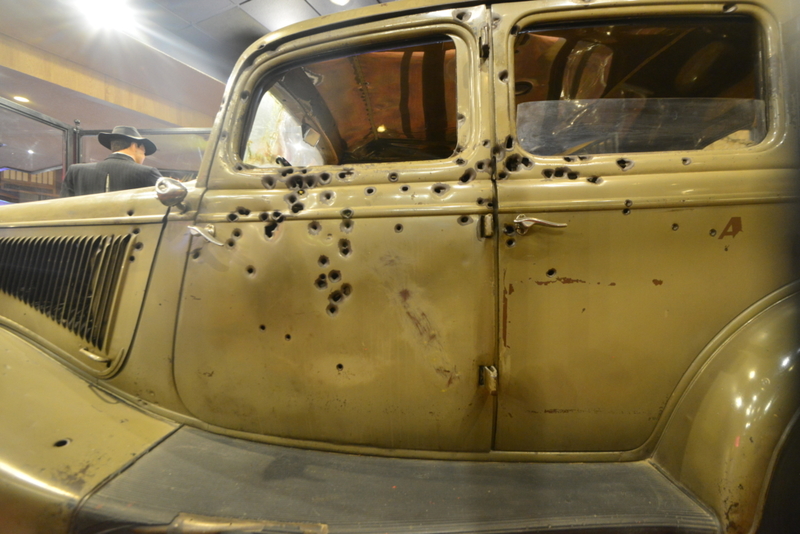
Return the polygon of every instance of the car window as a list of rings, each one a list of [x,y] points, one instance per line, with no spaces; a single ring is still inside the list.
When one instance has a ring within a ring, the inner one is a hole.
[[[517,134],[522,147],[532,153],[542,155],[595,154],[627,152],[722,149],[755,145],[766,136],[766,118],[758,28],[753,18],[739,16],[709,18],[608,21],[590,25],[553,27],[529,26],[517,33],[514,44],[514,67]]]
[[[244,163],[256,167],[434,160],[451,157],[456,147],[456,56],[454,41],[444,35],[420,42],[402,42],[293,66],[269,77],[261,85],[257,106],[253,109],[241,153]]]

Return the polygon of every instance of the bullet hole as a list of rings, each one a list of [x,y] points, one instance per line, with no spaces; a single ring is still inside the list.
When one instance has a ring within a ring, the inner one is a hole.
[[[201,250],[197,249],[193,251],[192,251],[191,255],[192,259],[197,260],[200,256],[200,251]]]
[[[673,231],[677,231],[679,229],[679,225],[677,223],[672,225],[672,229]]]
[[[292,204],[291,211],[294,213],[298,213],[304,209],[304,205],[301,203],[297,203],[293,205]]]
[[[321,267],[325,267],[329,265],[330,261],[328,257],[324,255],[321,255],[318,259],[318,265]]]
[[[238,215],[235,213],[229,213],[227,217],[227,220],[231,222],[237,221],[238,219]]]
[[[711,229],[709,233],[711,237],[715,237],[717,235],[717,231],[715,229]]]
[[[495,157],[499,159],[504,152],[502,148],[498,146],[496,146],[492,148],[492,153]]]
[[[466,171],[459,179],[460,182],[465,184],[470,182],[476,177],[476,173],[474,169],[467,169]]]
[[[331,175],[327,172],[324,172],[319,175],[319,180],[321,184],[326,184],[330,183],[331,179]]]
[[[71,443],[71,439],[63,439],[56,441],[53,445],[54,447],[58,447],[58,448],[66,446],[70,444]]]
[[[226,131],[222,131],[221,135],[221,139],[226,139],[228,134],[228,132]],[[224,105],[224,98],[222,104]]]
[[[130,209],[132,210],[128,210],[127,213],[128,216],[133,216],[134,214],[134,210]]]
[[[486,201],[482,198],[478,198],[477,200],[477,204],[480,206],[483,206],[485,202]]]
[[[303,174],[307,174],[308,173],[308,169],[303,169],[299,171]]]
[[[403,226],[402,224],[396,224],[394,228],[394,230],[396,233],[400,233],[402,232],[404,227]]]
[[[265,331],[266,329],[266,325],[262,324],[258,326],[261,331]]]
[[[566,156],[563,158],[565,162],[570,163],[578,161],[578,158],[576,157],[570,156]]]
[[[352,252],[350,241],[346,239],[341,239],[339,242],[339,251],[341,255],[345,257],[349,256]]]
[[[681,160],[683,165],[687,166],[691,164],[692,162],[691,158],[685,157]]]
[[[435,194],[440,195],[440,196],[444,194],[449,190],[449,186],[445,184],[435,184],[432,186],[432,190]]]
[[[483,171],[486,167],[486,162],[482,160],[476,163],[476,169],[479,171]]]
[[[557,272],[556,269],[552,268],[546,272],[546,276],[551,278],[556,276]]]
[[[229,248],[233,248],[235,245],[235,240],[231,239],[229,239],[226,243],[226,244]]]
[[[504,180],[508,178],[508,173],[502,171],[498,173],[498,179],[500,180]]]
[[[548,179],[552,178],[554,174],[554,170],[552,169],[544,169],[542,172],[543,176]]]
[[[336,369],[339,371],[342,371],[344,367],[341,363],[336,365]]]
[[[246,100],[250,96],[250,92],[246,90],[242,92],[240,96],[242,100]]]
[[[488,148],[490,145],[490,140],[488,139],[486,139],[482,141],[482,146],[486,148]]]
[[[351,169],[346,169],[340,172],[339,171],[338,177],[339,179],[344,180],[348,178],[350,176],[354,174],[354,171]]]
[[[512,36],[513,35],[516,35],[519,31],[520,27],[516,25],[512,27],[510,32]]]
[[[326,277],[324,274],[320,274],[316,280],[314,282],[315,287],[316,287],[321,290],[326,289],[327,287],[327,282]]]
[[[234,229],[232,232],[232,236],[235,238],[237,238],[241,237],[242,234],[240,229]]]
[[[508,71],[504,70],[500,72],[498,77],[501,82],[506,83],[508,80]]]
[[[591,161],[593,158],[593,156],[589,156],[583,155],[577,157],[581,161]]]
[[[320,198],[323,203],[330,204],[333,200],[335,197],[335,193],[330,191],[326,191],[320,194]]]
[[[516,231],[514,226],[510,224],[505,224],[503,228],[503,230],[504,234],[509,235],[513,235]]]
[[[506,137],[505,144],[506,149],[511,150],[514,146],[514,140],[513,136],[508,136]]]
[[[290,177],[286,180],[286,184],[288,188],[293,190],[297,190],[302,188],[304,183],[303,176],[297,174]]]
[[[629,199],[627,200],[626,200],[624,204],[626,208],[627,207],[632,207],[633,203],[633,201]]]
[[[269,220],[270,218],[270,214],[267,212],[261,212],[259,215],[259,219],[261,222],[265,222]]]
[[[512,247],[516,246],[516,240],[513,238],[509,238],[506,242],[506,246],[509,248],[514,248]]]
[[[627,208],[626,208],[622,210],[622,214],[625,215],[629,215],[631,212],[631,210]]]
[[[634,162],[632,160],[625,158],[619,158],[616,163],[624,172],[628,170],[634,166]]]
[[[315,187],[317,185],[315,176],[311,175],[305,177],[304,181],[304,185],[306,189],[310,189]],[[305,170],[302,172],[306,172]]]
[[[470,16],[470,12],[459,12],[455,15],[457,19],[463,22],[469,20]]]
[[[340,212],[340,213],[343,218],[348,219],[352,217],[354,213],[353,214],[353,210],[349,209],[345,209]]]
[[[286,334],[285,336],[285,340],[287,341],[291,341],[292,337],[290,334]]]
[[[271,223],[266,225],[265,228],[265,234],[267,238],[272,238],[274,234],[278,227],[278,223],[277,222],[273,222]]]
[[[530,81],[524,80],[515,83],[514,88],[514,92],[516,96],[521,96],[525,95],[529,93],[533,90],[534,86]]]
[[[409,190],[409,186],[405,185],[404,185],[400,188],[402,192],[408,192]]]
[[[142,250],[144,246],[143,243],[139,242],[140,243],[136,243],[134,247],[137,250]]]
[[[350,220],[346,220],[340,223],[340,230],[344,233],[350,233],[352,230],[354,226],[354,221]]]
[[[134,228],[132,231],[132,232],[134,235],[138,235],[140,233],[140,229],[138,228]]]
[[[599,184],[603,183],[603,179],[601,177],[597,176],[592,176],[587,178],[588,183]]]
[[[331,303],[336,304],[340,303],[343,299],[344,297],[340,291],[336,290],[336,291],[331,292],[328,298]]]
[[[463,158],[459,158],[457,159],[456,160],[456,164],[460,166],[463,166],[466,162]]]
[[[466,215],[463,215],[457,218],[458,222],[462,226],[470,224],[472,222],[472,218],[471,217]]]
[[[321,224],[317,221],[313,221],[308,224],[308,231],[310,235],[317,235],[320,233],[321,229]]]
[[[398,181],[399,177],[398,173],[394,172],[392,172],[388,174],[388,178],[389,182],[394,182]]]
[[[250,210],[246,208],[242,207],[238,207],[237,210],[236,210],[239,215],[243,216],[247,216],[250,214]]]
[[[130,256],[129,259],[130,263],[131,262],[135,261],[135,257],[134,256]]]
[[[341,287],[342,294],[346,297],[351,295],[352,293],[352,286],[349,284],[343,284]]]
[[[294,169],[290,167],[281,170],[281,175],[282,177],[286,177],[294,173]]]
[[[338,312],[338,307],[335,305],[331,304],[326,308],[326,312],[327,312],[329,316],[335,316]]]
[[[246,269],[247,274],[250,275],[254,275],[255,273],[255,268],[252,266],[248,266]]]
[[[332,283],[336,283],[340,281],[341,281],[341,272],[337,270],[333,270],[328,273],[328,278]]]
[[[737,11],[737,5],[732,3],[728,4],[723,5],[723,12],[726,13],[732,13],[736,11]]]
[[[295,203],[298,199],[298,197],[294,194],[289,194],[284,197],[285,201],[290,205]]]
[[[277,223],[279,223],[283,222],[285,217],[282,213],[278,211],[274,211],[272,215],[272,219]]]
[[[519,155],[513,155],[506,159],[505,164],[506,169],[511,172],[515,172],[518,170],[521,163]]]
[[[365,194],[368,196],[374,195],[376,192],[376,188],[374,187],[367,187],[365,190]]]
[[[579,174],[580,173],[572,171],[567,173],[567,178],[570,180],[575,180],[578,178]]]
[[[554,177],[558,178],[562,178],[568,170],[568,169],[563,167],[559,167],[554,170]]]
[[[235,170],[241,172],[239,171],[243,171],[244,167],[240,164],[238,164],[235,166]]]
[[[264,176],[262,179],[262,185],[267,189],[273,189],[278,181],[272,176]]]

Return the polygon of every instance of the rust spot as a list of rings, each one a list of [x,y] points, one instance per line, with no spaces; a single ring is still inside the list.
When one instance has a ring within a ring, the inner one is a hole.
[[[418,330],[420,336],[426,344],[431,343],[438,343],[436,332],[433,329],[429,319],[423,311],[417,314],[407,309],[407,315]]]
[[[560,277],[556,279],[563,284],[582,283],[586,283],[584,280],[568,278],[569,277]]]
[[[663,284],[663,280],[653,279],[652,281],[654,285],[659,286]]]
[[[608,285],[610,286],[616,286],[616,283],[613,283],[613,282]]]
[[[545,286],[550,284],[555,283],[555,280],[551,281],[536,281],[534,282],[538,285],[543,285]]]
[[[514,289],[513,284],[509,284],[509,288],[508,293],[509,296],[513,294],[514,293]]]
[[[399,294],[402,299],[404,303],[410,298],[411,294],[409,290],[405,289],[399,292]]]
[[[436,367],[435,369],[436,373],[443,377],[447,379],[446,388],[449,388],[453,383],[461,378],[457,371],[455,367],[451,370],[447,369],[443,367]]]
[[[577,412],[580,410],[574,409],[547,409],[543,411],[546,414],[555,414],[570,413]]]

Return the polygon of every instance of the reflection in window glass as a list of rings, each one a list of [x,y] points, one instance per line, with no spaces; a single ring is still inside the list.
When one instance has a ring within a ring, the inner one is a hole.
[[[59,197],[61,184],[63,177],[64,159],[66,152],[65,132],[52,126],[37,121],[11,110],[0,108],[0,200],[14,203],[40,200]]]
[[[258,167],[406,161],[450,158],[456,148],[456,77],[455,46],[450,38],[442,36],[419,43],[405,43],[294,67],[270,78],[261,89],[261,97],[251,119],[249,131],[243,149],[243,162]]]
[[[560,155],[679,150],[721,149],[751,146],[761,141],[766,135],[766,112],[762,92],[758,30],[754,21],[746,16],[709,19],[668,19],[610,22],[590,26],[548,27],[529,27],[517,34],[514,46],[517,133],[522,147],[536,155]]]

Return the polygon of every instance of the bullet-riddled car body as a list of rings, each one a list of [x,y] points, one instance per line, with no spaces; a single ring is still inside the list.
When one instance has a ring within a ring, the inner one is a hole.
[[[796,521],[798,382],[798,112],[800,10],[789,0],[759,0],[747,3],[592,0],[536,0],[490,4],[410,1],[327,16],[269,34],[244,52],[227,86],[197,181],[187,187],[166,179],[154,190],[129,191],[0,207],[0,434],[0,525],[8,532],[595,532],[781,532]]]

